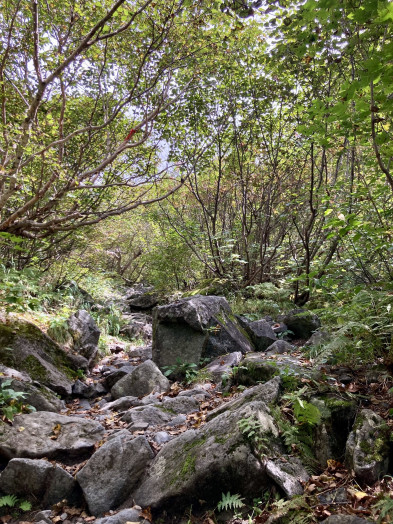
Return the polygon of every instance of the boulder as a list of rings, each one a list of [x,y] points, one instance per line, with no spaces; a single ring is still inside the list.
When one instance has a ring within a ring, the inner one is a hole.
[[[249,334],[254,345],[257,351],[265,351],[278,339],[270,324],[266,320],[262,319],[257,321],[250,322],[246,324],[246,329]]]
[[[345,457],[347,465],[354,471],[357,478],[360,482],[370,485],[374,484],[379,478],[388,472],[390,446],[390,428],[382,418],[376,413],[368,409],[362,409],[355,419],[354,427],[347,440]]]
[[[117,399],[124,396],[134,396],[139,397],[150,394],[154,391],[158,392],[162,392],[169,389],[169,380],[162,374],[160,370],[153,361],[147,360],[141,364],[131,373],[126,375],[114,384],[111,390],[111,393],[114,399]]]
[[[85,383],[78,379],[79,380],[76,380],[72,387],[72,392],[74,396],[86,398],[92,398],[96,395],[96,391],[94,385]]]
[[[100,335],[100,331],[92,316],[87,311],[82,309],[71,315],[68,321],[68,327],[72,337],[73,343],[73,350],[87,359],[90,367],[93,365],[98,351],[98,343]]]
[[[282,320],[284,324],[286,324],[289,330],[293,332],[295,338],[308,339],[321,325],[320,320],[318,316],[307,310],[301,309],[295,309],[285,314]]]
[[[32,380],[46,386],[60,395],[67,396],[71,394],[72,382],[74,376],[73,363],[64,350],[35,325],[27,321],[8,316],[5,322],[0,321],[0,360],[2,364],[18,371],[27,373]]]
[[[0,457],[7,460],[14,458],[33,458],[80,457],[92,451],[95,444],[104,436],[104,429],[97,421],[75,417],[70,417],[49,412],[38,412],[16,416],[12,426],[1,423],[0,428]]]
[[[154,288],[151,286],[146,286],[142,284],[134,287],[129,290],[125,298],[129,306],[132,311],[139,310],[148,310],[154,307],[158,304],[158,295],[154,292]]]
[[[42,506],[47,507],[52,505],[64,499],[71,503],[76,500],[78,491],[75,479],[66,471],[59,466],[44,460],[38,460],[22,458],[16,458],[11,460],[3,471],[0,476],[0,489],[3,493],[27,497],[33,496],[41,502]]]
[[[101,411],[106,411],[111,410],[120,412],[125,411],[132,407],[141,406],[141,401],[137,397],[131,396],[124,396],[126,397],[121,397],[115,401],[106,403],[101,409]]]
[[[307,347],[313,346],[314,347],[322,346],[322,345],[327,343],[331,340],[331,335],[327,332],[319,330],[314,332],[306,342],[304,345]]]
[[[119,369],[116,369],[105,376],[105,385],[110,389],[122,378],[135,370],[135,366],[124,366]]]
[[[185,298],[168,305],[160,306],[155,309],[153,315],[153,361],[161,368],[172,365],[178,362],[199,364],[202,358],[211,358],[228,353],[239,351],[245,353],[253,349],[247,334],[232,313],[228,303],[224,297],[212,296],[196,296]]]
[[[107,442],[100,448],[96,452],[82,469],[77,473],[76,478],[81,488],[90,511],[93,515],[98,516],[112,509],[116,508],[125,500],[135,487],[143,471],[154,456],[153,452],[144,436],[134,438],[130,433],[126,434],[123,433]]]
[[[246,439],[239,426],[240,421],[246,419],[254,421],[257,426],[256,433],[262,438],[269,441],[267,447],[274,454],[283,452],[276,443],[278,431],[266,404],[261,401],[251,401],[234,410],[229,408],[213,418],[198,430],[191,429],[167,443],[152,461],[139,486],[128,499],[143,507],[161,508],[174,507],[180,508],[188,507],[192,504],[197,506],[200,499],[205,500],[208,504],[215,505],[220,499],[223,492],[239,493],[243,496],[256,496],[271,483],[266,474],[265,468],[259,457],[257,449]]]

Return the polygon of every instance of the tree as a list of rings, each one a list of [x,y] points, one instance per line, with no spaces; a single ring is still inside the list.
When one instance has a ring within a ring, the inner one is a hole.
[[[209,32],[216,29],[214,17],[225,20],[215,0],[193,3],[186,0],[125,0],[42,2],[35,0],[25,3],[18,0],[9,0],[0,14],[0,36],[2,47],[0,60],[0,231],[29,238],[44,238],[60,232],[66,232],[130,210],[140,205],[159,200],[176,191],[188,175],[190,168],[184,161],[171,165],[165,162],[165,144],[156,118],[162,113],[171,114],[186,91],[194,85],[198,72],[193,70],[198,58],[209,50]],[[158,185],[166,179],[165,191]]]

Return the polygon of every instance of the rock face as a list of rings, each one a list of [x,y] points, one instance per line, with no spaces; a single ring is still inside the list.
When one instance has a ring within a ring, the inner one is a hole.
[[[131,339],[140,338],[147,342],[150,342],[152,337],[152,317],[144,313],[134,313],[128,316],[123,315],[123,319],[127,319],[128,323],[121,329],[121,333],[127,336]]]
[[[263,464],[258,458],[258,452],[244,436],[239,426],[239,421],[246,419],[255,421],[258,426],[257,433],[269,439],[269,452],[278,453],[282,451],[276,443],[278,431],[266,405],[263,401],[243,397],[244,404],[233,404],[215,416],[199,430],[189,430],[167,443],[154,459],[136,491],[129,498],[144,507],[161,508],[175,505],[180,508],[202,499],[215,504],[221,497],[222,492],[231,491],[247,496],[253,496],[270,483]],[[263,394],[262,388],[258,393]]]
[[[14,458],[40,458],[44,457],[51,458],[60,457],[64,455],[71,457],[81,456],[93,450],[95,443],[101,439],[104,433],[104,428],[96,421],[46,412],[38,412],[29,414],[16,416],[12,427],[5,424],[0,424],[0,457],[7,460]]]
[[[122,434],[105,443],[90,459],[82,470],[77,473],[76,477],[82,489],[90,511],[93,515],[98,516],[120,505],[135,487],[143,471],[154,455],[145,437],[141,436],[134,438],[130,433],[122,432]]]
[[[37,460],[21,458],[15,458],[10,461],[0,476],[0,490],[6,494],[23,495],[27,494],[32,495],[41,501],[44,507],[50,506],[66,498],[70,503],[77,498],[78,490],[76,480],[66,471],[59,466],[44,460]]]
[[[153,361],[147,360],[141,364],[131,373],[125,375],[125,376],[115,383],[111,390],[111,393],[114,399],[117,399],[124,396],[134,396],[138,397],[150,394],[152,391],[161,392],[166,391],[169,387],[169,380],[162,374],[160,370]]]
[[[315,331],[321,326],[320,320],[317,315],[314,314],[309,311],[302,309],[296,309],[289,312],[285,315],[282,320],[285,325],[293,332],[295,337],[304,339],[308,339],[312,334]]]
[[[267,460],[266,465],[266,472],[281,488],[288,497],[292,497],[296,495],[302,495],[304,490],[301,482],[305,483],[309,480],[309,475],[299,460],[294,457],[285,456],[272,460]]]
[[[216,358],[205,367],[206,372],[210,375],[215,383],[221,383],[224,377],[228,377],[231,375],[233,367],[238,365],[242,359],[242,352],[234,352]]]
[[[174,365],[178,359],[182,362],[199,364],[201,358],[210,358],[232,352],[239,351],[243,353],[254,350],[245,332],[231,312],[229,305],[225,298],[216,296],[195,296],[180,300],[171,304],[157,307],[153,314],[153,360],[160,367]]]
[[[0,322],[0,361],[4,365],[26,373],[34,380],[63,396],[71,395],[73,372],[73,363],[64,350],[32,323],[22,320],[8,317],[6,322]]]
[[[79,310],[68,319],[68,325],[73,341],[73,350],[75,351],[87,359],[90,367],[93,365],[98,351],[98,343],[100,335],[100,331],[93,318],[86,310]]]
[[[387,473],[389,462],[389,444],[390,430],[386,423],[379,415],[368,409],[362,409],[356,419],[353,431],[351,432],[347,441],[346,450],[346,462],[354,471],[358,479],[362,482],[371,485],[376,482],[379,478]]]

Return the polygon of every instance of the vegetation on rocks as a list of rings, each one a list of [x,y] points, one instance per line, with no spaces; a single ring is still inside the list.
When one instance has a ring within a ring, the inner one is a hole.
[[[45,464],[27,463],[33,479],[45,469],[46,500],[57,500],[50,521],[92,522],[92,516],[74,479],[86,460],[118,431],[132,432],[153,455],[141,466],[135,492],[124,491],[122,501],[132,508],[135,493],[150,504],[140,510],[139,521],[180,522],[185,514],[180,500],[189,502],[188,523],[318,522],[334,514],[354,515],[384,524],[393,523],[393,247],[393,8],[390,0],[116,0],[66,0],[59,2],[6,0],[0,14],[0,427],[2,437],[18,427],[21,440],[27,430],[16,422],[24,419],[34,438],[41,411],[61,412],[62,422],[45,429],[49,448],[59,448],[60,470]],[[22,511],[39,510],[39,495],[7,492],[0,473],[0,511],[3,524],[19,521]],[[69,415],[94,419],[98,436],[75,457],[63,439]],[[1,468],[9,468],[10,457],[27,460],[29,449],[0,452]],[[207,433],[206,426],[233,416],[233,431]],[[67,477],[70,507],[62,503],[57,487]],[[306,482],[295,470],[299,460],[311,476]],[[161,487],[147,475],[145,466],[165,480]],[[175,466],[171,480],[158,456]],[[218,455],[200,457],[208,441]],[[271,384],[265,399],[258,397],[258,386]],[[281,457],[294,468],[291,476],[278,461]],[[171,408],[166,400],[192,398]],[[245,461],[255,476],[246,483]],[[120,390],[132,375],[132,388]],[[76,317],[83,332],[71,327]],[[110,500],[104,510],[118,510]],[[212,303],[222,305],[211,315]],[[192,483],[196,475],[202,492]]]

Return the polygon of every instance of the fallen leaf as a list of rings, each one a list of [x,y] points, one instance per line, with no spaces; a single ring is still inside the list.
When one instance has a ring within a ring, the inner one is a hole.
[[[22,427],[19,427],[18,431],[21,432],[25,430],[25,427],[21,426]]]
[[[369,496],[367,493],[360,491],[352,489],[348,489],[349,494],[354,497],[358,500],[361,500],[366,497],[370,497]]]
[[[140,517],[142,517],[151,522],[152,522],[152,516],[150,507],[148,507],[141,511]]]

